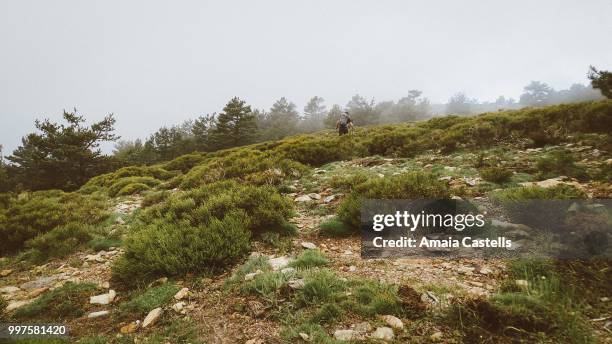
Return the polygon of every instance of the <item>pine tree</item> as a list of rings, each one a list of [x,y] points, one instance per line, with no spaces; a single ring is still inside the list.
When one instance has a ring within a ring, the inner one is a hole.
[[[296,105],[290,102],[284,97],[275,102],[270,109],[270,111],[263,116],[262,125],[262,138],[265,140],[276,140],[286,136],[295,134],[297,131],[297,124],[299,120],[299,115],[296,109]]]
[[[257,135],[257,125],[255,116],[252,111],[250,106],[246,105],[246,102],[234,96],[228,103],[223,110],[218,116],[214,128],[211,133],[211,144],[216,149],[221,149],[249,144],[254,142]]]
[[[13,163],[17,181],[21,183],[26,189],[35,190],[56,188],[67,190],[74,190],[83,184],[90,178],[96,175],[107,171],[113,167],[109,158],[101,153],[99,146],[102,141],[113,141],[120,138],[113,134],[115,120],[111,114],[102,120],[88,127],[83,125],[85,119],[74,112],[64,112],[63,117],[68,125],[53,123],[48,120],[36,121],[35,125],[40,133],[32,133],[22,139],[22,145],[15,150],[7,159]]]
[[[318,130],[323,129],[325,117],[327,113],[326,106],[323,104],[324,100],[322,97],[314,96],[316,97],[312,97],[304,108],[304,122],[303,126],[305,131],[309,132]]]

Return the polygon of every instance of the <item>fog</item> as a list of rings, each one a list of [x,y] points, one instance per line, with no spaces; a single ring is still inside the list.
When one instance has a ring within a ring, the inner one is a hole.
[[[278,98],[285,97],[302,109],[311,96],[323,96],[329,109],[333,103],[345,106],[356,93],[380,101],[401,99],[412,89],[419,89],[432,104],[445,103],[459,91],[473,99],[493,102],[501,95],[518,99],[526,85],[535,80],[546,82],[555,89],[566,89],[575,83],[587,83],[586,75],[589,64],[608,70],[612,68],[612,50],[609,43],[612,36],[612,0],[478,1],[304,1],[37,1],[19,0],[0,2],[0,142],[6,155],[19,145],[21,136],[33,131],[34,118],[61,119],[62,110],[76,108],[92,122],[110,113],[115,113],[117,133],[125,139],[144,138],[161,127],[220,110],[231,97],[239,96],[255,108],[268,109]]]

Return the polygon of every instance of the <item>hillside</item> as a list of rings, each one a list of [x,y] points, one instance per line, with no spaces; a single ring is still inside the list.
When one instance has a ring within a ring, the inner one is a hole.
[[[68,324],[71,334],[65,342],[94,343],[331,343],[339,342],[484,343],[542,342],[595,343],[610,342],[612,281],[609,259],[559,260],[445,259],[441,256],[412,259],[362,259],[358,214],[363,199],[456,198],[470,200],[479,210],[493,214],[497,229],[529,246],[531,238],[538,236],[537,229],[514,220],[500,209],[500,199],[607,199],[612,197],[612,100],[481,114],[475,117],[448,116],[415,123],[357,128],[352,134],[340,137],[328,131],[209,153],[190,154],[155,166],[132,166],[93,178],[76,192],[44,191],[2,196],[0,212],[0,306],[6,307],[0,322],[43,322]],[[607,208],[604,226],[612,218]]]

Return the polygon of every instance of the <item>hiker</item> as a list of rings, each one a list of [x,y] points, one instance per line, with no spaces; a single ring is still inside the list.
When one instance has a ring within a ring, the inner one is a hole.
[[[336,128],[338,131],[340,136],[349,133],[349,130],[353,128],[353,123],[347,111],[344,111],[340,116],[339,120],[336,123]]]

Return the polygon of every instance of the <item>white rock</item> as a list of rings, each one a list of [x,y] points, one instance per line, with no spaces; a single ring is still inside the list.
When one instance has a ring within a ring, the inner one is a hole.
[[[5,286],[7,287],[0,288],[0,293],[5,294],[11,294],[20,291],[21,289],[17,287],[13,286]]]
[[[102,310],[104,311],[100,311],[89,313],[87,316],[87,318],[96,318],[104,316],[106,316],[110,313],[109,312],[108,310]]]
[[[348,329],[349,330],[336,330],[334,333],[334,337],[336,340],[343,341],[349,341],[354,339],[358,336],[357,335],[356,331]]]
[[[308,249],[316,249],[317,247],[314,243],[308,242],[302,242],[301,245],[303,248]]]
[[[290,259],[287,257],[283,256],[275,258],[269,259],[269,263],[274,271],[276,271],[285,268],[290,263]]]
[[[185,303],[181,301],[176,303],[171,307],[175,312],[180,313],[183,308],[184,308],[185,304]]]
[[[188,292],[189,294],[189,289],[187,288],[183,288],[177,292],[174,296],[174,297],[176,300],[180,300],[187,296]]]
[[[104,281],[101,285],[102,288],[107,289],[110,287],[110,284],[107,280],[105,283]]]
[[[113,290],[109,290],[109,292],[105,294],[98,295],[90,297],[90,304],[99,304],[103,305],[110,304],[114,299],[117,293]]]
[[[313,200],[307,195],[303,195],[298,197],[297,197],[293,200],[296,202],[309,202]]]
[[[350,265],[352,266],[349,266],[349,272],[354,272],[356,271],[356,267],[354,265]]]
[[[430,339],[433,341],[440,341],[443,337],[443,333],[439,331],[438,331],[434,333],[430,336]]]
[[[20,301],[13,301],[9,303],[5,310],[7,312],[9,312],[24,306],[32,302],[34,300],[22,300]]]
[[[301,332],[299,333],[298,333],[301,338],[305,341],[309,341],[310,339],[308,335],[308,334]]]
[[[147,315],[143,321],[142,326],[144,328],[155,324],[160,317],[162,313],[162,308],[158,307],[150,311]]]
[[[311,193],[306,196],[310,197],[310,198],[315,200],[319,200],[321,199],[321,195],[320,195],[316,193]]]
[[[382,318],[386,323],[387,324],[393,328],[398,329],[403,329],[404,327],[404,325],[402,321],[398,318],[392,315],[383,315]]]
[[[372,338],[388,341],[392,340],[394,338],[394,334],[392,329],[388,327],[379,327],[371,334]]]

